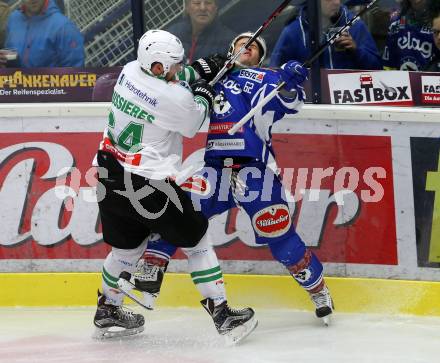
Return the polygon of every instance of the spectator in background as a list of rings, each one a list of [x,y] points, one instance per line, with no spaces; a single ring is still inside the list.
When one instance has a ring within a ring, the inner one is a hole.
[[[16,66],[25,68],[36,67],[80,67],[84,66],[84,47],[83,36],[75,25],[66,17],[61,12],[53,0],[23,0],[21,8],[16,10],[11,13],[8,19],[5,47],[17,49],[18,57]],[[0,65],[5,66],[5,59],[0,52]]]
[[[429,71],[440,72],[440,3],[436,0],[431,0],[430,9],[429,7],[431,18],[431,22],[433,38],[436,49],[437,48],[438,52],[435,52],[433,57],[428,67],[424,70]]]
[[[3,1],[0,1],[0,48],[3,48],[4,44],[6,27],[7,19],[9,15],[9,7],[7,3]]]
[[[381,69],[382,67],[380,56],[375,43],[366,26],[363,21],[359,20],[331,46],[327,48],[321,57],[321,62],[322,66],[328,69]],[[294,21],[286,26],[282,32],[274,48],[271,59],[271,66],[279,66],[289,60],[294,59],[304,63],[311,55],[311,47],[309,41],[309,23],[307,15],[307,5],[301,8],[299,17]],[[343,5],[341,5],[341,0],[321,0],[321,21],[323,37],[322,43],[335,31],[340,27],[344,26],[354,15]]]
[[[214,53],[226,53],[229,45],[230,39],[234,38],[236,34],[219,21],[218,14],[218,5],[217,0],[185,0],[184,19],[166,29],[181,39],[187,56],[187,62],[190,63],[196,59],[210,55]]]
[[[427,0],[402,0],[400,11],[391,18],[386,44],[383,55],[384,65],[384,69],[398,69],[412,71],[418,71],[426,68],[438,51],[435,47],[431,29],[431,20]]]

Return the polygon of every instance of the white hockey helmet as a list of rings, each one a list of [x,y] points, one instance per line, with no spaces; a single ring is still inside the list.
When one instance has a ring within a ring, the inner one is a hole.
[[[172,34],[163,30],[149,30],[140,38],[138,47],[137,60],[142,68],[147,71],[150,71],[153,63],[157,62],[162,64],[164,69],[164,74],[168,73],[172,65],[177,64],[182,62],[184,58],[184,49],[180,40]]]
[[[250,38],[253,36],[253,32],[243,32],[234,38],[230,44],[227,56],[228,56],[228,58],[232,57],[234,54],[235,49],[235,45],[237,41],[243,38]],[[261,66],[266,56],[267,52],[267,48],[265,40],[260,36],[255,39],[255,41],[259,47],[260,53],[260,57],[259,61],[258,66]]]

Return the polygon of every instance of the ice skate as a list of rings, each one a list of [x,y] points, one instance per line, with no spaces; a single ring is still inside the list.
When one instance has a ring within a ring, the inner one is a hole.
[[[323,285],[325,286],[319,291],[315,293],[310,293],[310,296],[316,308],[315,313],[318,318],[322,319],[325,326],[328,326],[330,323],[330,318],[332,313],[334,309],[334,304],[327,286]]]
[[[141,260],[137,267],[137,271],[133,274],[123,271],[120,275],[117,284],[121,292],[143,307],[149,310],[153,310],[155,301],[159,294],[164,275],[166,269],[166,265],[162,266],[157,264],[153,264],[149,263],[145,260]],[[133,289],[142,292],[142,298],[140,298],[132,292]]]
[[[225,336],[226,345],[236,344],[249,335],[257,326],[258,322],[255,316],[254,310],[251,308],[237,309],[231,309],[228,305],[226,300],[221,304],[217,306],[214,306],[214,300],[208,298],[201,301],[201,304],[212,317],[216,328],[219,334]]]
[[[144,329],[144,317],[140,314],[136,314],[132,312],[124,310],[121,306],[110,305],[105,303],[106,298],[98,290],[98,304],[96,313],[94,318],[95,332],[92,336],[96,339],[102,339],[126,336],[141,333]]]

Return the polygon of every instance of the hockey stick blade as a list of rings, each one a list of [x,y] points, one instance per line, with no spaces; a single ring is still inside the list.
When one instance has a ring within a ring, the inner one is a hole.
[[[130,281],[123,277],[120,277],[117,282],[118,287],[119,291],[136,303],[142,307],[148,310],[152,310],[154,309],[150,306],[145,305],[136,295],[132,293],[132,289],[133,291],[135,289],[135,285],[130,282]]]

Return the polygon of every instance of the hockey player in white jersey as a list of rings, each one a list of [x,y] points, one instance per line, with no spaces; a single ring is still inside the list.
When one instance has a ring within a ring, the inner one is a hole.
[[[204,173],[203,169],[181,186],[191,194],[193,199],[198,199],[203,213],[209,218],[237,205],[251,217],[257,243],[267,243],[275,259],[282,263],[294,278],[309,294],[315,306],[317,318],[322,318],[326,326],[333,309],[333,303],[328,289],[324,281],[322,264],[296,233],[292,224],[281,181],[267,166],[273,156],[271,141],[271,128],[273,123],[283,117],[285,113],[296,113],[303,103],[304,95],[301,85],[307,76],[307,71],[298,62],[290,61],[277,71],[257,67],[262,64],[266,51],[266,46],[263,38],[258,38],[241,56],[232,71],[215,86],[216,100],[210,122],[205,160],[207,166],[218,171],[216,180],[211,177],[213,173]],[[226,299],[220,267],[212,245],[200,243],[196,247],[182,249],[187,255],[192,278],[198,289],[205,298],[205,306],[214,315],[216,306],[221,306],[222,301]],[[160,285],[169,260],[176,251],[176,247],[168,243],[165,237],[149,244],[134,280],[145,292],[145,299],[151,307],[160,290]],[[281,81],[287,82],[284,90],[234,136],[228,136],[227,131],[248,112],[250,108],[273,89]],[[231,172],[231,184],[227,199],[219,200],[220,177],[227,167]],[[251,33],[242,33],[231,42],[230,54],[236,52],[250,37]],[[269,200],[262,195],[265,177],[273,179]],[[216,191],[204,197],[199,188],[192,187],[196,181],[204,183],[204,189]],[[246,201],[250,193],[258,193],[259,197],[251,202]],[[255,173],[243,183],[242,175],[246,175],[246,169]]]
[[[191,69],[185,70],[193,84],[174,81],[178,72],[185,73],[182,67],[184,56],[183,46],[178,38],[168,32],[160,30],[150,30],[143,35],[139,43],[137,60],[129,63],[123,68],[114,88],[111,111],[95,163],[98,168],[98,201],[102,225],[104,241],[113,248],[105,260],[102,271],[103,294],[98,292],[98,305],[94,320],[96,328],[95,337],[102,338],[134,334],[143,331],[144,317],[122,309],[123,295],[118,289],[117,281],[121,272],[134,273],[136,264],[145,251],[148,237],[151,233],[159,233],[173,245],[180,247],[193,247],[206,238],[207,220],[200,211],[194,210],[192,202],[188,196],[174,181],[181,165],[182,149],[182,136],[193,137],[209,114],[213,104],[213,89],[203,80],[195,80],[195,72]]]

